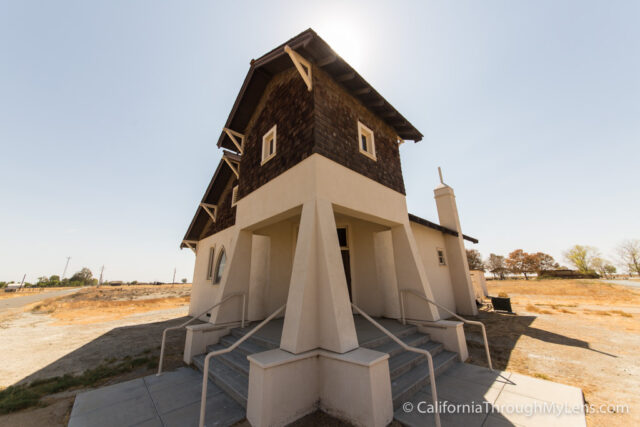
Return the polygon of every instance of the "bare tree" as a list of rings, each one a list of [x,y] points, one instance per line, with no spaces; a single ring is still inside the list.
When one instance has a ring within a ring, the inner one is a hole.
[[[501,280],[504,280],[507,269],[504,256],[498,255],[491,253],[485,264],[488,270],[496,277],[500,277]]]
[[[472,249],[471,250],[467,249],[466,252],[469,268],[471,270],[477,270],[484,271],[485,267],[480,253],[478,250]]]
[[[608,261],[601,257],[597,256],[592,258],[591,263],[594,270],[601,276],[607,278],[611,277],[612,274],[616,272],[616,268]]]
[[[630,274],[636,274],[640,275],[640,240],[636,239],[631,240],[627,240],[623,242],[618,246],[617,251],[619,257],[622,264],[627,267]]]

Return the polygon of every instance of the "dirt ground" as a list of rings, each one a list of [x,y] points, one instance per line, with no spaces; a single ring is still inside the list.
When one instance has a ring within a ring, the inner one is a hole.
[[[583,390],[586,402],[590,404],[616,404],[629,405],[629,414],[587,414],[587,421],[590,426],[602,425],[617,426],[640,425],[640,353],[640,290],[591,280],[518,280],[506,281],[488,281],[489,294],[494,296],[504,291],[510,298],[516,315],[482,312],[478,317],[487,327],[494,367],[579,387]],[[479,333],[467,333],[472,362],[486,367],[484,352]]]
[[[108,361],[115,361],[130,357],[158,354],[163,328],[175,326],[187,320],[190,285],[163,285],[159,286],[132,286],[113,288],[88,288],[71,295],[56,297],[18,309],[0,312],[0,341],[2,348],[0,355],[0,389],[13,384],[29,383],[35,380],[69,374],[79,374]],[[66,425],[75,396],[80,390],[71,390],[46,397],[42,406],[0,416],[0,426],[17,426]],[[185,334],[183,330],[169,333],[165,358],[165,369],[169,370],[183,365],[182,356]],[[150,374],[155,370],[142,366],[130,372],[96,383],[96,387]]]

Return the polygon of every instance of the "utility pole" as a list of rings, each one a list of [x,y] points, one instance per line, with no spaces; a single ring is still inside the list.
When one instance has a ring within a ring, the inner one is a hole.
[[[104,265],[101,267],[101,271],[100,273],[98,287],[101,286],[103,277]]]
[[[20,288],[21,290],[23,286],[26,278],[26,272],[23,276],[20,286]]]
[[[176,268],[174,268],[173,275],[172,285],[173,284],[175,284]]]
[[[68,256],[67,259],[63,272],[62,276],[60,280],[62,281],[64,278],[66,274],[67,269],[69,264],[69,262],[71,258],[72,257]]]

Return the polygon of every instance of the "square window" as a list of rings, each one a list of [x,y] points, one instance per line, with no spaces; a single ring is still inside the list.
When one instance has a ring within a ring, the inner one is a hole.
[[[437,251],[438,261],[440,265],[446,265],[446,262],[444,250],[438,248]]]
[[[358,122],[358,146],[360,152],[373,160],[377,160],[376,155],[375,146],[374,135],[373,131],[366,126],[360,122]]]
[[[275,125],[263,136],[262,145],[262,157],[261,166],[268,161],[276,155],[277,141],[276,137],[277,135],[277,125]]]

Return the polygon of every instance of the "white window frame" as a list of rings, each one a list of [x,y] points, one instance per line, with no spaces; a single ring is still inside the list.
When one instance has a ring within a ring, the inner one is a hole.
[[[270,160],[276,155],[277,151],[277,125],[274,125],[270,130],[265,133],[262,139],[262,155],[261,166]],[[268,153],[269,144],[268,143],[271,137],[273,135],[273,153]]]
[[[445,266],[447,265],[446,258],[446,253],[444,249],[442,248],[436,248],[437,260],[438,258],[438,264],[441,266]],[[442,253],[442,256],[439,254]]]
[[[220,262],[223,254],[225,255],[225,264],[224,268],[226,269],[227,266],[226,251],[223,245],[221,249],[216,258],[215,266],[213,270],[212,279],[213,284],[215,285],[219,285],[222,281],[224,270],[220,273],[220,278],[217,282],[216,279],[217,273],[219,269]]]
[[[358,144],[358,148],[361,153],[375,161],[377,161],[375,145],[375,141],[374,132],[360,121],[358,121],[358,138],[357,142]],[[364,133],[367,138],[368,146],[369,150],[364,150],[362,147],[362,137]]]
[[[231,206],[234,207],[237,205],[237,197],[238,185],[235,185],[232,190]]]
[[[206,280],[212,280],[215,261],[215,245],[211,247],[210,248],[208,262],[207,267],[207,271]]]

